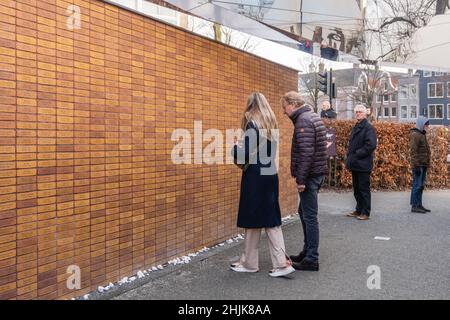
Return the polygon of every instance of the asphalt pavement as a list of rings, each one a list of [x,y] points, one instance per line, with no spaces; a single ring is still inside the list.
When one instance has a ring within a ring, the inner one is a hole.
[[[267,275],[271,267],[266,234],[262,236],[260,251],[260,271],[254,274],[233,272],[229,268],[229,261],[236,259],[243,250],[243,241],[208,251],[206,255],[198,257],[188,264],[156,273],[136,287],[136,285],[111,292],[107,298],[120,299],[187,299],[202,300],[219,299],[223,300],[270,299],[280,300],[297,299],[450,299],[450,190],[424,192],[424,205],[433,211],[427,214],[410,213],[409,192],[373,192],[372,197],[372,215],[370,221],[361,221],[344,216],[354,208],[353,194],[349,192],[344,193],[324,192],[319,195],[320,249],[320,272],[298,271],[286,278],[272,278]],[[298,253],[303,241],[300,221],[296,217],[283,226],[286,248],[289,254]]]

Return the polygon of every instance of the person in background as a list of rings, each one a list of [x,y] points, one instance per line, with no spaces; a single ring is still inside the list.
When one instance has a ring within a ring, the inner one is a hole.
[[[248,97],[247,104],[241,123],[241,127],[246,132],[240,146],[236,143],[232,150],[235,161],[239,158],[249,165],[243,169],[241,184],[237,226],[245,230],[245,248],[239,262],[231,264],[230,269],[236,272],[257,272],[259,268],[259,257],[258,248],[262,230],[264,228],[269,240],[269,247],[273,268],[268,275],[272,277],[278,277],[285,276],[295,271],[287,259],[283,235],[281,227],[282,222],[279,201],[279,178],[276,170],[270,170],[275,164],[277,145],[277,136],[278,126],[276,118],[265,96],[255,91]]]
[[[335,119],[337,116],[336,112],[333,110],[331,106],[329,101],[325,100],[322,104],[321,118],[331,119]]]
[[[293,262],[293,266],[296,270],[313,271],[319,271],[319,234],[318,211],[318,192],[323,183],[328,170],[327,161],[328,157],[327,152],[327,144],[326,129],[324,124],[318,114],[314,113],[312,107],[306,104],[299,93],[293,91],[287,93],[282,97],[281,102],[284,112],[292,121],[294,125],[294,131],[292,140],[291,155],[291,174],[295,179],[300,199],[298,211],[302,224],[304,239],[304,243],[302,251],[296,256],[290,257]]]
[[[356,210],[348,214],[349,217],[355,217],[359,220],[369,220],[371,209],[371,187],[370,178],[373,167],[374,152],[377,146],[377,137],[374,129],[367,119],[367,108],[363,105],[356,105],[354,110],[357,121],[356,125],[352,129],[347,154],[346,165],[347,169],[351,171],[352,175],[352,182],[354,195],[356,202]]]
[[[426,181],[427,170],[430,164],[431,154],[430,148],[427,139],[426,135],[429,125],[429,120],[423,116],[419,116],[416,122],[416,127],[410,130],[410,155],[413,179],[410,201],[411,208],[411,212],[418,213],[426,213],[431,211],[422,206],[422,196]]]

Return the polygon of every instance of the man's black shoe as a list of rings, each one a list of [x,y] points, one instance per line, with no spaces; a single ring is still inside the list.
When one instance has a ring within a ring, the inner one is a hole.
[[[305,259],[298,263],[297,262],[293,262],[293,265],[294,269],[304,271],[319,271],[319,263],[317,262],[312,262]]]
[[[422,206],[419,206],[419,208],[427,212],[431,212],[432,211]]]
[[[302,261],[306,256],[306,254],[302,251],[298,254],[300,255],[293,255],[289,256],[292,261],[293,262],[298,263]]]
[[[412,207],[411,212],[416,213],[425,213],[428,212],[423,209],[419,207]]]

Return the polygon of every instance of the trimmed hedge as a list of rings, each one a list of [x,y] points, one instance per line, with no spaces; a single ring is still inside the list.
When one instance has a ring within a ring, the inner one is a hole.
[[[402,190],[411,187],[412,180],[410,163],[409,144],[410,129],[415,127],[413,124],[394,123],[384,122],[372,122],[376,131],[378,140],[378,145],[375,152],[374,167],[372,174],[372,189],[379,189]],[[438,188],[443,188],[450,187],[450,183],[448,175],[447,157],[449,140],[448,139],[448,128],[432,128],[427,134],[428,141],[432,152],[431,168],[429,168],[427,181],[427,187]],[[352,183],[351,174],[345,167],[345,157],[351,130],[357,121],[354,120],[324,120],[326,126],[336,130],[337,168],[335,173],[336,177],[336,183],[335,187],[342,188],[352,188]]]

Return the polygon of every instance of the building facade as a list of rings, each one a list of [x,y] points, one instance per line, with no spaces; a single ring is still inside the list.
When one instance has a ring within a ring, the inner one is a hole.
[[[450,126],[450,73],[418,70],[415,74],[411,71],[407,74],[391,73],[377,81],[377,93],[372,104],[374,116],[378,121],[399,122],[415,122],[419,115],[423,115],[429,118],[431,125]],[[364,100],[362,96],[369,91],[365,86],[374,80],[365,78],[364,70],[354,67],[353,69],[337,70],[333,72],[338,96],[333,101],[333,107],[338,115],[338,119],[353,119],[353,106]],[[329,96],[321,96],[318,100],[318,112],[321,112],[322,100],[327,100]],[[305,87],[300,85],[300,90],[308,102],[308,94],[305,94]]]
[[[418,71],[417,74],[419,78],[420,113],[420,114],[430,118],[430,125],[443,125],[447,126],[450,125],[450,74],[446,73],[429,71]]]
[[[376,112],[375,116],[378,121],[383,121],[394,122],[398,121],[398,103],[397,80],[393,80],[389,78],[384,78],[379,81],[379,89],[377,90],[379,93],[375,95],[375,102],[373,103],[375,111]]]
[[[354,100],[355,95],[358,90],[357,83],[362,71],[361,69],[357,68],[342,70],[337,70],[332,73],[335,79],[336,89],[336,99],[334,100],[334,104],[338,119],[352,119],[354,115],[353,110],[356,103],[355,98]]]
[[[337,113],[337,119],[352,119],[354,106],[357,104],[367,100],[367,95],[372,94],[375,101],[372,103],[374,115],[379,121],[398,121],[398,78],[402,75],[394,73],[381,73],[377,74],[378,79],[375,81],[371,78],[367,76],[365,70],[355,65],[352,69],[334,70],[333,75],[334,81],[336,85],[336,99],[333,99],[333,107]],[[319,113],[321,110],[321,101],[328,99],[328,96],[323,96],[319,98],[318,109]],[[305,86],[300,86],[300,90],[304,95],[308,102],[308,95],[304,92]],[[376,85],[376,89],[367,89],[368,84]],[[304,74],[299,77],[304,77]],[[377,94],[372,93],[377,91]]]
[[[419,114],[420,101],[419,88],[419,76],[417,75],[399,78],[398,83],[398,99],[399,121],[404,122],[415,122]]]

